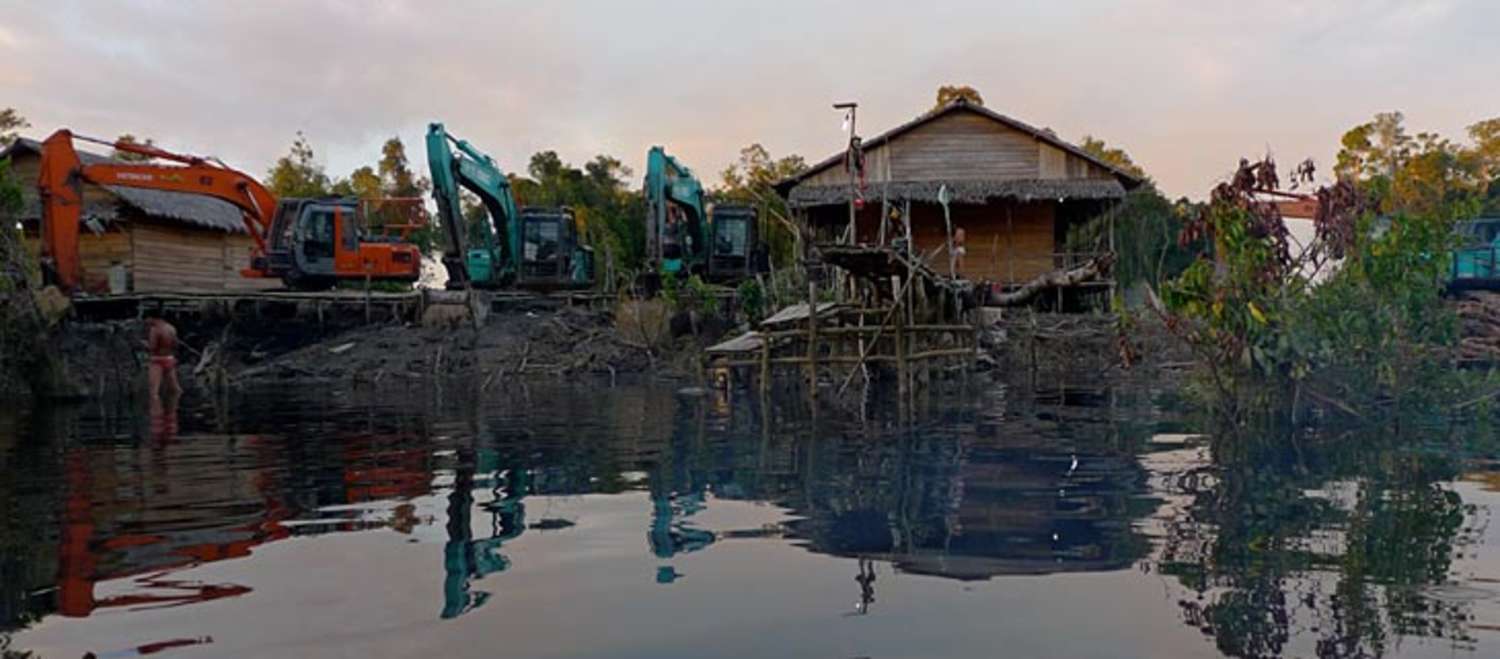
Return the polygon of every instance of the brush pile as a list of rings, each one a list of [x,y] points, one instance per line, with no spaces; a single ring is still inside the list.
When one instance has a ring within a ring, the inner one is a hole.
[[[1500,293],[1487,291],[1467,291],[1456,297],[1455,307],[1461,324],[1459,351],[1459,358],[1462,363],[1500,363]]]

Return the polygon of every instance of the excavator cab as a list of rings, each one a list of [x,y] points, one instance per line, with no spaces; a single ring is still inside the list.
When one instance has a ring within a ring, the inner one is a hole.
[[[762,256],[757,235],[757,212],[752,206],[716,205],[709,209],[710,229],[712,239],[708,272],[710,278],[716,280],[736,280],[751,276],[761,271]]]
[[[576,218],[572,210],[566,207],[554,208],[528,208],[520,210],[520,221],[522,254],[519,285],[531,288],[573,288],[590,286],[593,280],[593,258],[592,249],[582,244]]]
[[[420,272],[420,256],[414,246],[400,242],[365,240],[361,208],[357,199],[335,198],[284,199],[278,202],[265,255],[252,264],[253,268],[281,278],[291,288],[331,287],[340,279],[359,279],[366,276],[378,280],[416,281]]]

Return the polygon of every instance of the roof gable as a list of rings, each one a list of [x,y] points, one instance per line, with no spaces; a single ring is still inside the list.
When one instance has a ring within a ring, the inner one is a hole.
[[[944,106],[934,109],[877,136],[863,141],[862,147],[866,154],[897,141],[901,138],[933,127],[939,123],[963,115],[998,124],[1006,129],[1005,133],[1031,140],[1031,145],[1044,144],[1055,149],[1052,153],[1061,152],[1101,169],[1123,186],[1129,188],[1142,183],[1140,179],[1062,140],[1050,131],[1040,129],[961,98]],[[798,185],[842,164],[846,154],[840,151],[817,163],[802,173],[778,183],[775,187],[784,197]]]

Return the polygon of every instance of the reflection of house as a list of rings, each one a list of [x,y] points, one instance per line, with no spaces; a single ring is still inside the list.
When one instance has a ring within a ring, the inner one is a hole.
[[[795,177],[779,183],[776,188],[794,206],[804,210],[821,243],[838,239],[849,224],[849,201],[857,195],[865,200],[857,214],[856,242],[873,245],[895,236],[896,223],[890,223],[882,234],[882,213],[911,204],[913,243],[945,273],[947,260],[937,249],[946,243],[946,229],[938,192],[947,186],[953,225],[964,230],[966,255],[957,269],[963,278],[1007,284],[1027,281],[1043,273],[1075,264],[1079,255],[1064,255],[1068,230],[1096,218],[1141,181],[1063,141],[1055,135],[961,99],[863,142],[866,187],[860,194],[844,164],[845,153],[836,154]]]
[[[79,241],[84,290],[91,292],[111,292],[111,271],[116,272],[114,292],[247,290],[280,286],[279,280],[242,278],[239,271],[248,266],[253,241],[245,229],[239,210],[227,202],[197,194],[100,185],[83,184],[83,227]],[[22,138],[0,153],[0,159],[10,158],[13,173],[20,181],[33,182],[38,178],[41,143]],[[23,186],[25,205],[21,217],[29,243],[34,247],[42,213],[35,184]],[[108,162],[109,158],[81,151],[77,152],[84,165]]]
[[[1081,456],[1024,449],[980,449],[972,446],[960,465],[942,466],[929,462],[909,466],[906,475],[878,484],[878,491],[836,489],[840,496],[805,507],[791,505],[804,519],[790,523],[791,535],[804,540],[810,550],[834,555],[887,560],[904,572],[964,580],[981,580],[1007,575],[1118,570],[1145,555],[1147,544],[1130,522],[1145,512],[1133,503],[1141,471],[1130,459],[1106,454]]]

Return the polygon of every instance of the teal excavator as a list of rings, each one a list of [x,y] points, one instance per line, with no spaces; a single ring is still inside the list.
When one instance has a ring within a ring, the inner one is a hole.
[[[702,184],[685,165],[666,153],[661,146],[649,149],[644,190],[647,213],[647,251],[648,267],[652,272],[670,276],[698,275],[714,281],[735,281],[765,270],[766,252],[757,233],[758,216],[754,207],[721,204],[707,207]]]
[[[512,285],[523,288],[566,288],[590,286],[593,278],[592,250],[581,243],[576,217],[568,207],[518,209],[512,194],[510,182],[493,159],[464,140],[452,137],[441,123],[429,124],[426,146],[435,202],[448,244],[442,259],[449,276],[449,288],[498,288]],[[464,218],[460,187],[477,196],[487,213],[487,220],[470,223]]]

